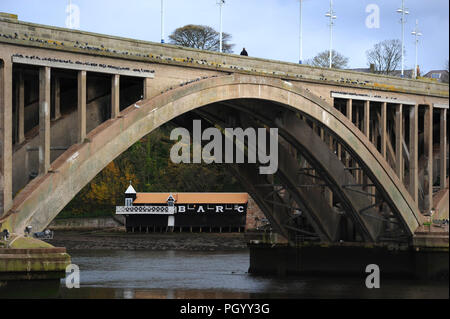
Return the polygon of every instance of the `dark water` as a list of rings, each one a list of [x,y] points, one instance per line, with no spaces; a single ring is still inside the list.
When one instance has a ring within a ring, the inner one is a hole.
[[[156,251],[90,250],[88,251],[71,251],[72,263],[79,265],[81,287],[69,289],[65,287],[65,279],[61,280],[59,297],[64,298],[449,298],[449,282],[445,282],[381,279],[381,289],[367,289],[363,278],[307,277],[262,277],[248,274],[249,260],[248,251],[204,252],[174,251]]]

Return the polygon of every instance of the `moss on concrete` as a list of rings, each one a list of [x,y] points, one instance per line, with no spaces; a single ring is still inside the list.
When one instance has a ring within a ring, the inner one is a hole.
[[[38,248],[53,248],[53,246],[48,243],[45,242],[34,238],[28,237],[21,237],[14,240],[14,241],[10,246],[9,248],[25,249]]]

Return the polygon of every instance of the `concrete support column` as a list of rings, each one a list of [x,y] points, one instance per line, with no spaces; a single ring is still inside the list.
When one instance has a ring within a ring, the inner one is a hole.
[[[346,115],[348,119],[352,122],[352,99],[348,99],[346,105]],[[347,152],[345,152],[345,165],[346,167],[350,167],[350,154]]]
[[[53,92],[54,96],[54,120],[56,120],[60,118],[61,116],[60,101],[61,103],[60,90],[60,81],[59,77],[56,76],[54,79],[54,88]]]
[[[78,71],[78,108],[77,106],[78,112],[78,143],[82,143],[86,136],[86,71]]]
[[[12,207],[12,63],[0,59],[0,217]]]
[[[50,102],[51,94],[50,90],[51,84],[51,71],[50,67],[41,67],[39,71],[39,155],[39,176],[47,173],[50,167]]]
[[[428,213],[433,207],[433,107],[434,106],[430,105],[426,107],[424,118],[424,153],[427,159],[425,164],[424,175],[424,183],[423,187],[425,195],[424,211]]]
[[[364,134],[369,138],[370,138],[370,101],[365,101],[364,104],[364,115],[363,130]]]
[[[21,144],[25,139],[24,128],[24,78],[22,72],[19,72],[18,87],[18,137],[17,144]]]
[[[111,92],[111,118],[113,119],[117,117],[120,112],[120,75],[116,74],[115,73],[112,77]]]
[[[387,103],[385,102],[384,101],[381,105],[381,124],[380,122],[381,130],[381,153],[384,159],[385,158],[386,160],[386,148],[387,132],[386,134],[387,126]]]
[[[395,148],[395,171],[401,182],[403,181],[403,167],[402,163],[403,159],[402,148],[403,134],[402,123],[403,125],[402,116],[403,105],[399,104],[397,106],[396,104],[395,117],[395,141],[396,139]]]
[[[443,189],[447,188],[446,176],[447,166],[446,155],[447,157],[447,109],[441,109],[440,114],[440,188]]]
[[[409,129],[410,143],[409,173],[409,191],[413,198],[416,203],[418,203],[418,105],[412,106],[409,113],[410,117],[410,127]]]
[[[143,81],[143,93],[144,99],[146,99],[150,98],[151,90],[151,78],[144,78]]]
[[[352,99],[348,99],[346,105],[346,115],[348,119],[352,122]]]

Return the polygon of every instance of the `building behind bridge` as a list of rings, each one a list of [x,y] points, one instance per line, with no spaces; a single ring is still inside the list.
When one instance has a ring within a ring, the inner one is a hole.
[[[126,224],[126,228],[128,232],[164,232],[168,231],[183,232],[244,232],[246,225],[246,216],[248,200],[248,193],[137,193],[131,184],[125,192],[125,206],[116,206],[116,214],[125,216]]]

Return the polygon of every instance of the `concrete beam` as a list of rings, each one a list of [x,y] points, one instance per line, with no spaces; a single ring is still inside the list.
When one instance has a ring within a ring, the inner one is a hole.
[[[154,71],[145,69],[134,69],[124,68],[119,66],[99,64],[95,63],[83,63],[77,60],[76,62],[67,60],[62,62],[58,61],[49,60],[41,59],[38,57],[28,57],[12,56],[13,63],[18,63],[30,65],[41,66],[49,67],[54,68],[93,72],[111,74],[117,74],[126,76],[141,77],[147,77],[154,78]]]
[[[86,136],[86,71],[79,71],[78,74],[78,100],[77,112],[78,110],[78,143],[82,143]]]
[[[418,204],[418,136],[418,105],[416,104],[410,108],[409,116],[410,116],[409,138],[410,140],[409,146],[410,150],[409,163],[409,191],[412,196],[413,200]]]
[[[425,198],[424,207],[425,212],[429,212],[433,207],[433,107],[434,106],[430,105],[426,107],[424,118],[424,153],[426,157],[424,172],[424,184],[423,186]]]
[[[12,207],[12,65],[10,62],[0,59],[0,217]]]
[[[359,100],[364,101],[378,102],[385,103],[391,103],[409,105],[413,105],[417,104],[413,101],[407,100],[402,100],[391,98],[384,98],[376,97],[368,95],[357,94],[345,93],[331,92],[331,97],[335,98]]]
[[[447,110],[446,108],[442,108],[441,110],[440,108],[440,188],[443,189],[447,188],[446,176],[447,166],[447,160],[446,162],[447,153]]]
[[[51,71],[50,67],[42,67],[39,71],[39,175],[43,175],[47,173],[50,167],[50,103]]]
[[[111,118],[113,119],[117,117],[120,112],[120,75],[116,74],[112,76],[111,91]]]
[[[403,131],[402,127],[403,123],[402,119],[403,109],[403,104],[397,104],[395,112],[395,141],[396,139],[395,148],[395,171],[397,175],[401,182],[403,181],[403,164],[402,166],[403,156],[402,151]]]

